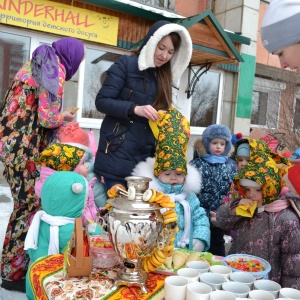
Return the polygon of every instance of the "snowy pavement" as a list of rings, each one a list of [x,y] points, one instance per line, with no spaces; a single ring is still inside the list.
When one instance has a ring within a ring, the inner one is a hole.
[[[3,178],[1,167],[0,168],[0,221],[1,219],[0,226],[0,253],[2,253],[3,248],[3,244],[7,226],[11,213],[13,209],[13,203],[11,195],[10,190],[5,181]],[[8,291],[0,287],[0,300],[27,300],[26,294],[24,293],[16,292],[12,291]],[[0,165],[2,165],[1,163],[0,161]]]

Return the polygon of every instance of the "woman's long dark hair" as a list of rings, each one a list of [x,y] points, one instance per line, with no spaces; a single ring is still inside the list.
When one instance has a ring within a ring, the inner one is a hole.
[[[169,61],[160,67],[156,68],[157,73],[158,89],[157,96],[153,106],[156,110],[167,110],[172,104],[172,80],[171,63],[172,57]],[[179,48],[181,43],[181,39],[179,34],[176,32],[171,32],[169,35],[171,38],[174,48],[174,54]]]

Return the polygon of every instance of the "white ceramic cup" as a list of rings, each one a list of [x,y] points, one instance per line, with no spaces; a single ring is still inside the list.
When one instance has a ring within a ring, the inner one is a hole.
[[[280,284],[274,281],[265,279],[259,279],[261,280],[256,280],[254,283],[254,290],[262,290],[270,292],[276,299],[279,296],[279,292],[281,288]]]
[[[193,269],[197,270],[200,273],[208,272],[209,268],[210,268],[210,264],[206,262],[200,261],[190,261],[187,263],[187,267]]]
[[[236,298],[236,296],[232,293],[227,291],[221,290],[217,290],[219,291],[213,291],[210,295],[210,300],[235,300]]]
[[[275,300],[275,297],[270,293],[266,291],[262,290],[253,290],[249,292],[248,298],[258,300]]]
[[[279,293],[279,297],[291,299],[291,300],[300,299],[300,291],[296,289],[290,288],[281,288]]]
[[[243,298],[247,298],[250,291],[250,288],[246,285],[243,283],[231,281],[232,282],[226,282],[222,284],[222,289],[230,292],[234,294],[238,297]]]
[[[229,278],[231,281],[243,283],[247,285],[250,289],[251,290],[253,289],[253,285],[256,279],[253,275],[246,272],[234,272],[230,274]]]
[[[187,285],[187,291],[186,300],[209,300],[211,292],[212,292],[212,288],[208,285],[204,283],[200,282],[192,282]]]
[[[178,276],[170,276],[165,279],[164,290],[165,300],[175,300],[173,299],[181,300],[185,300],[186,298],[186,291],[188,283],[188,282],[185,278]]]
[[[178,275],[188,280],[188,283],[193,282],[199,282],[199,279],[200,273],[196,270],[188,268],[182,268],[177,271],[177,275]]]
[[[209,268],[209,270],[210,272],[219,274],[223,276],[227,279],[229,279],[229,277],[232,272],[232,271],[229,267],[221,265],[214,265]]]
[[[215,273],[208,272],[200,274],[200,282],[206,283],[207,284],[211,287],[213,291],[222,289],[222,284],[227,281],[226,280],[222,275]]]

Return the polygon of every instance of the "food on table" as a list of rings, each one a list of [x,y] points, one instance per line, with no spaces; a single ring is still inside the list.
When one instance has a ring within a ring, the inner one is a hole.
[[[172,265],[173,259],[171,255],[169,258],[168,256],[166,260],[165,261],[164,265],[165,265],[167,269],[172,269]]]
[[[254,259],[248,260],[249,259],[239,258],[239,259],[232,261],[229,260],[225,262],[231,267],[238,270],[246,272],[260,272],[264,271],[264,269],[259,260]]]
[[[112,245],[110,241],[106,241],[100,237],[96,237],[98,238],[91,238],[90,241],[90,245],[97,248],[112,248]]]
[[[187,251],[180,249],[176,249],[172,251],[172,255],[166,258],[166,259],[163,265],[159,266],[159,269],[162,270],[177,271],[177,269],[181,268],[186,266],[188,261],[202,261],[207,263],[212,266],[212,262],[211,262],[208,257],[212,257],[212,254],[207,252],[201,252],[203,253],[189,251],[188,249]],[[202,256],[207,256],[208,259],[201,257]],[[217,264],[222,264],[219,260]]]
[[[177,252],[174,252],[172,256],[173,260],[173,265],[174,269],[178,269],[184,266],[187,259],[187,254],[183,253],[185,252],[175,251]]]
[[[198,261],[206,262],[207,263],[211,265],[211,262],[207,259],[199,257],[198,256]]]
[[[193,253],[191,254],[190,254],[186,260],[185,264],[187,267],[187,263],[190,261],[198,261],[199,259],[199,255],[197,253]]]

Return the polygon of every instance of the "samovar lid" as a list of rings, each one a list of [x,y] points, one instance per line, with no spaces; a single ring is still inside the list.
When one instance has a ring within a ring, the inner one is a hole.
[[[127,196],[121,195],[117,197],[107,200],[107,203],[117,209],[124,211],[146,211],[162,209],[161,208],[160,204],[143,201],[142,196],[145,191],[149,188],[149,182],[153,180],[147,177],[141,176],[129,176],[124,178],[127,182],[128,189],[133,188],[135,194],[134,199],[129,199]]]

